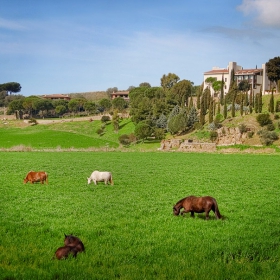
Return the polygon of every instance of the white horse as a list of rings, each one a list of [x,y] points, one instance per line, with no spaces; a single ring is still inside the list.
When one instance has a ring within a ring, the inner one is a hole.
[[[114,184],[113,181],[111,172],[107,172],[93,171],[91,175],[88,179],[88,184],[90,184],[92,180],[96,186],[97,182],[102,181],[107,185],[107,184],[109,181],[112,186]]]

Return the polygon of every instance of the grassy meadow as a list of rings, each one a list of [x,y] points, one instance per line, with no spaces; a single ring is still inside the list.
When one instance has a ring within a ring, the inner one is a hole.
[[[278,206],[280,201],[279,174],[279,156],[275,155],[174,153],[152,152],[39,152],[1,152],[0,187],[0,279],[159,279],[279,279],[280,271],[280,220]],[[173,216],[172,207],[180,199],[189,195],[208,195],[216,197],[223,220],[216,220],[212,211],[208,222],[203,214],[195,214],[194,220],[189,214],[184,217]],[[79,254],[76,259],[71,258],[59,261],[52,259],[56,249],[63,245],[64,233],[77,235],[84,243],[87,252]],[[94,169],[112,171],[115,185],[111,186],[87,184],[87,178]],[[49,175],[49,185],[23,184],[23,179],[29,170],[45,170]],[[75,145],[83,145],[81,140]],[[54,139],[51,144],[56,147]],[[0,148],[4,145],[1,139]]]

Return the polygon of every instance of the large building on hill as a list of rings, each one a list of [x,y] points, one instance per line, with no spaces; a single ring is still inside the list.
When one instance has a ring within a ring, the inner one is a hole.
[[[262,94],[268,94],[270,91],[270,82],[267,77],[265,64],[262,64],[262,68],[248,69],[244,69],[235,62],[229,62],[227,68],[213,67],[211,71],[204,72],[204,90],[208,85],[205,81],[207,78],[212,77],[217,79],[218,82],[224,80],[224,93],[227,94],[230,86],[231,74],[234,70],[234,77],[237,82],[237,84],[243,80],[248,80],[252,86],[254,93],[259,93],[262,88]],[[211,92],[213,95],[214,91],[211,87]]]

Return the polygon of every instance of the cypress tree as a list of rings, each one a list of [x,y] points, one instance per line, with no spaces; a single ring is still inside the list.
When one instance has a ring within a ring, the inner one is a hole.
[[[235,97],[232,101],[231,113],[232,117],[235,117]]]
[[[244,95],[242,92],[241,97],[240,111],[241,116],[243,116],[243,112],[244,100]]]
[[[259,103],[259,96],[258,92],[255,96],[254,101],[254,105],[255,113],[259,113],[259,105],[258,107]]]
[[[268,111],[271,113],[274,113],[274,95],[273,90],[272,88],[272,93],[270,99]]]
[[[199,93],[197,97],[197,101],[196,106],[199,111],[201,105],[200,102],[201,97],[201,93]]]
[[[253,97],[252,86],[251,84],[249,99],[249,110],[250,114],[252,114],[253,108]]]
[[[224,75],[222,75],[222,82],[221,89],[220,100],[220,104],[223,104],[224,98]]]
[[[200,124],[203,126],[205,123],[205,113],[204,109],[205,111],[205,106],[204,101],[205,103],[205,99],[204,94],[205,96],[204,92],[201,97],[200,110]]]
[[[262,104],[263,106],[262,101],[262,87],[260,87],[260,90],[258,104],[258,112],[261,113],[262,113]]]
[[[227,117],[227,109],[226,98],[224,98],[224,101],[223,114],[225,120]]]
[[[211,97],[209,109],[209,115],[208,113],[209,117],[209,124],[213,122],[213,107],[214,103],[213,105],[214,102],[212,97]]]

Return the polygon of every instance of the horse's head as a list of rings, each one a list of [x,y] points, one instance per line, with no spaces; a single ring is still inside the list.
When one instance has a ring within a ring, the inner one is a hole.
[[[177,216],[179,215],[180,211],[181,208],[175,205],[173,208],[173,214]]]
[[[91,181],[91,178],[87,178],[88,182],[89,185]]]

